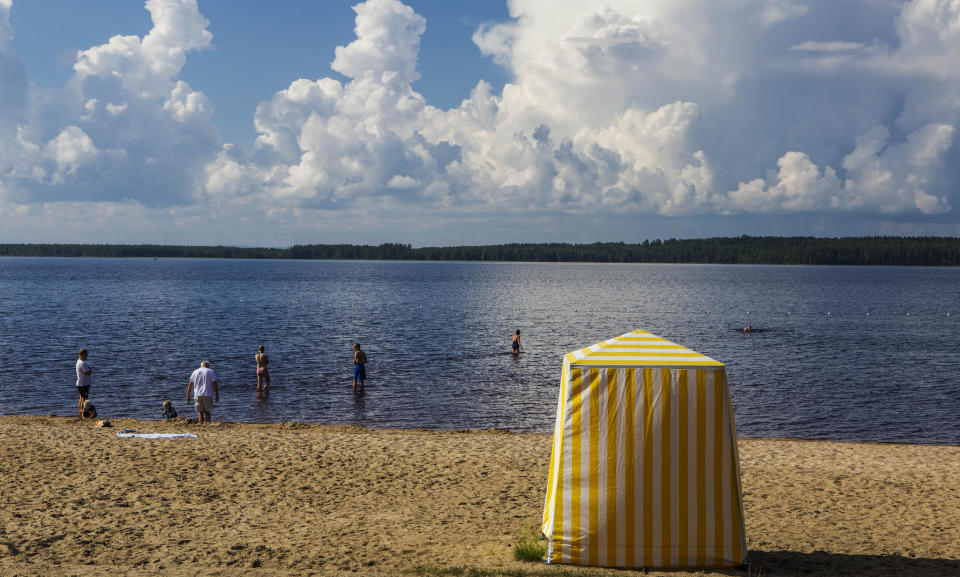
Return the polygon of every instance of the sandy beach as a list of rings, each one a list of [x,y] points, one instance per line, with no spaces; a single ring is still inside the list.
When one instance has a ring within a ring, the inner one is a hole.
[[[2,501],[0,508],[0,575],[49,576],[132,575],[500,575],[634,575],[642,572],[563,567],[513,561],[513,544],[536,529],[541,516],[551,436],[484,431],[376,430],[291,423],[263,425],[216,422],[202,426],[181,419],[171,422],[112,420],[112,429],[66,417],[10,416],[0,418]],[[901,575],[934,576],[960,574],[960,447],[752,439],[739,441],[751,575]],[[141,433],[191,432],[198,438],[145,439],[117,437],[126,428]],[[746,575],[746,571],[668,572],[672,575]]]

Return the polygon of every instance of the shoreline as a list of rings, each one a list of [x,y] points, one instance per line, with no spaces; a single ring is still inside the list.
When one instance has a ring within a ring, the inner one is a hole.
[[[230,426],[290,426],[358,428],[371,431],[417,431],[447,433],[455,433],[490,432],[517,435],[547,435],[552,437],[554,431],[546,432],[518,431],[500,427],[478,428],[443,428],[386,426],[382,427],[360,424],[345,424],[303,421],[236,421],[213,419],[213,425]],[[786,437],[754,437],[737,435],[738,441],[779,441],[876,445],[895,445],[929,447],[960,447],[960,443],[948,443],[913,441],[900,441],[818,438]],[[0,414],[0,422],[7,418],[48,418],[80,421],[75,415],[20,413]],[[162,419],[139,419],[135,417],[120,417],[114,418],[108,416],[109,421],[120,420],[142,423],[152,423],[161,424],[167,422]],[[179,416],[171,421],[186,426],[200,426],[192,412],[190,417]]]
[[[420,567],[539,574],[638,575],[642,572],[554,566],[513,561],[513,544],[539,527],[553,434],[489,430],[372,429],[357,425],[329,425],[294,422],[257,424],[216,421],[206,424],[110,418],[114,427],[101,429],[72,417],[14,415],[0,417],[0,442],[7,458],[0,460],[6,504],[0,508],[0,574],[89,576],[111,574],[144,575],[395,575]],[[739,439],[746,533],[752,571],[778,575],[909,574],[925,577],[960,572],[960,530],[955,519],[960,507],[960,446],[783,439]],[[144,433],[191,432],[198,438],[148,439],[116,437],[125,428]],[[743,574],[729,571],[670,571],[669,576]]]
[[[264,426],[287,427],[291,426],[298,427],[321,428],[325,427],[359,429],[371,431],[412,431],[435,432],[488,432],[518,435],[553,435],[552,431],[548,433],[541,433],[525,431],[514,431],[509,429],[497,427],[481,428],[464,428],[448,429],[424,427],[380,427],[358,424],[343,424],[301,421],[236,421],[213,419],[211,423],[211,427],[238,426],[245,426],[258,427]],[[198,423],[195,414],[191,410],[191,417],[179,416],[171,420],[157,419],[141,419],[134,417],[97,417],[86,421],[92,424],[101,418],[106,418],[112,422],[117,421],[127,421],[135,423],[158,424],[170,423],[190,427],[206,427],[207,425]],[[59,419],[83,423],[77,415],[18,413],[16,414],[0,414],[0,424],[5,419]],[[191,399],[190,405],[194,404]]]

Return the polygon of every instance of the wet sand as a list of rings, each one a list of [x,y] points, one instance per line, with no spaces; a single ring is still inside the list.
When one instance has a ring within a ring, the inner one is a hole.
[[[551,436],[483,431],[376,430],[291,423],[266,425],[113,420],[111,429],[64,417],[10,416],[0,418],[2,501],[0,508],[0,575],[48,576],[137,575],[398,575],[422,566],[431,574],[592,575],[638,575],[642,572],[574,568],[513,561],[513,544],[536,529],[542,511]],[[960,573],[960,447],[752,439],[739,441],[751,575],[897,575],[936,576]],[[150,439],[116,437],[124,428],[141,432],[192,432],[198,438]],[[667,575],[746,575],[745,570],[667,573]]]

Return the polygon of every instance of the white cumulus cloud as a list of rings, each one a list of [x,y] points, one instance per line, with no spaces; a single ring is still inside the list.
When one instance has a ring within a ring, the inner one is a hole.
[[[298,80],[257,108],[255,155],[236,163],[215,162],[208,170],[215,183],[230,181],[229,175],[256,175],[259,192],[299,207],[389,206],[393,214],[423,210],[546,212],[573,217],[583,214],[697,216],[736,214],[935,214],[950,211],[948,158],[955,149],[956,108],[938,117],[907,98],[908,107],[891,111],[899,93],[944,93],[936,75],[899,80],[896,61],[919,56],[911,30],[933,26],[949,39],[953,24],[941,3],[933,16],[915,2],[887,15],[906,41],[899,50],[857,38],[822,39],[821,23],[836,18],[832,8],[782,0],[744,0],[736,3],[610,0],[602,3],[511,0],[511,22],[482,25],[473,36],[478,48],[510,70],[515,78],[498,93],[481,80],[461,106],[446,111],[432,107],[412,87],[424,20],[397,0],[373,0],[356,6],[356,40],[336,50],[333,68],[349,78],[345,84],[329,78]],[[943,40],[929,50],[943,52]]]
[[[358,39],[344,47],[338,47],[332,66],[334,70],[352,78],[370,75],[385,83],[395,77],[396,81],[410,83],[417,79],[416,63],[421,37],[425,30],[426,22],[424,18],[416,14],[412,8],[394,0],[369,0],[352,7],[357,14],[355,31]]]
[[[924,214],[939,214],[952,209],[946,197],[930,193],[930,186],[946,160],[945,155],[954,144],[956,130],[951,125],[928,125],[908,135],[904,142],[891,146],[889,131],[881,126],[858,138],[855,149],[843,159],[842,166],[848,178],[841,181],[833,167],[818,168],[805,153],[790,151],[778,161],[779,170],[770,183],[759,178],[741,185],[730,193],[723,207],[729,210],[745,212],[773,212],[812,211],[827,207],[838,210],[870,211],[888,214],[918,211]]]
[[[90,137],[79,128],[75,126],[69,126],[62,130],[55,138],[48,142],[45,148],[45,153],[56,165],[55,181],[62,182],[65,175],[73,175],[79,169],[96,161],[99,152]]]
[[[190,224],[190,209],[198,206],[223,220],[224,235],[261,224],[264,217],[293,235],[352,235],[378,229],[390,240],[469,234],[489,242],[503,241],[503,230],[517,229],[529,239],[554,239],[558,231],[576,230],[576,240],[594,240],[615,233],[642,235],[632,223],[660,219],[703,235],[702,221],[747,223],[752,216],[801,228],[805,218],[876,221],[875,230],[936,230],[960,199],[957,133],[960,109],[960,2],[948,0],[802,2],[798,0],[572,0],[509,0],[510,21],[479,25],[472,37],[479,51],[506,69],[511,79],[500,89],[481,79],[458,107],[434,107],[416,88],[421,41],[430,23],[399,0],[369,0],[355,5],[355,38],[327,55],[338,78],[301,78],[278,88],[251,113],[256,134],[250,143],[221,143],[213,121],[214,102],[179,77],[190,52],[208,48],[213,38],[195,0],[151,0],[146,3],[154,25],[145,36],[117,36],[78,53],[72,79],[60,90],[43,92],[31,86],[11,50],[10,0],[0,0],[0,199],[32,218],[65,202],[117,203],[118,211],[135,220],[154,215],[171,231]]]
[[[807,41],[790,47],[789,50],[803,52],[826,52],[830,53],[860,51],[864,48],[864,44],[857,42],[829,41]]]
[[[12,5],[12,0],[0,0],[0,52],[6,52],[9,48],[10,43],[13,37],[13,32],[9,18]]]
[[[150,0],[145,4],[154,25],[143,38],[136,36],[114,36],[106,43],[77,52],[73,75],[62,89],[50,90],[28,84],[25,77],[0,89],[0,120],[0,124],[12,129],[0,132],[0,177],[9,193],[22,201],[44,203],[63,201],[133,201],[152,206],[189,203],[198,192],[205,165],[214,158],[220,146],[218,133],[211,120],[212,106],[207,98],[177,77],[185,63],[188,51],[206,48],[211,40],[207,20],[200,14],[196,0]],[[11,53],[0,53],[0,76],[8,77],[20,65]]]

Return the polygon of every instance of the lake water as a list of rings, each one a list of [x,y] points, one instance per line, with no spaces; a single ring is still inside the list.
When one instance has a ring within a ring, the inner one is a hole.
[[[635,329],[646,329],[726,363],[740,436],[960,444],[960,379],[954,363],[960,346],[960,269],[940,268],[394,262],[0,258],[0,414],[75,414],[75,351],[87,347],[93,374],[91,397],[102,416],[158,419],[163,399],[170,399],[182,417],[196,414],[183,400],[188,377],[204,358],[210,360],[221,382],[221,401],[213,410],[214,419],[249,422],[296,421],[378,427],[492,428],[548,433],[553,428],[562,357],[565,353]],[[352,342],[360,341],[369,356],[367,394],[358,400],[352,393]],[[256,394],[254,354],[261,343],[270,357],[273,386],[267,396]],[[518,359],[510,354],[510,337],[519,328],[525,352]],[[747,335],[738,330],[748,324],[760,330]]]

